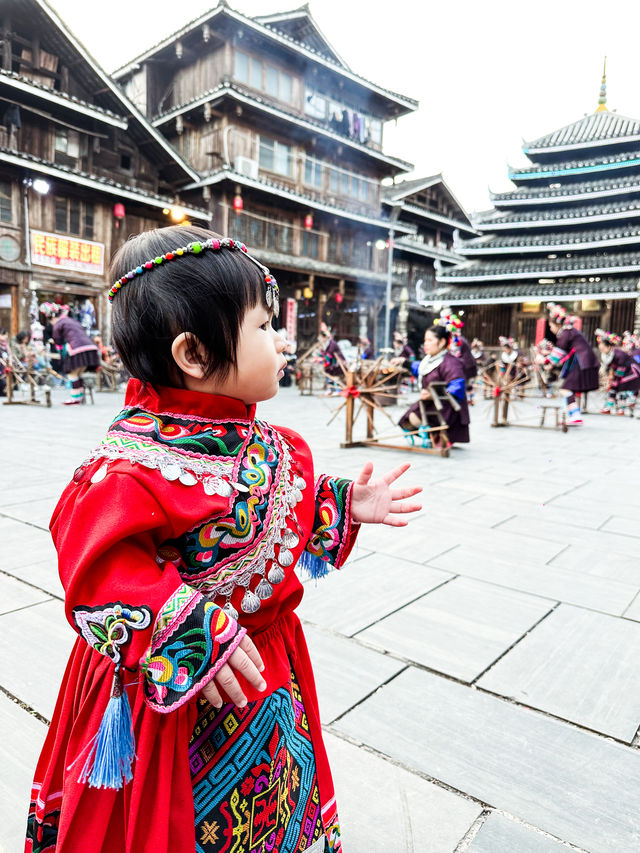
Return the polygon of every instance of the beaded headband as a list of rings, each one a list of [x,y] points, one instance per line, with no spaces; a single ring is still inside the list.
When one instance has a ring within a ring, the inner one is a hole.
[[[272,309],[275,316],[279,316],[279,288],[276,280],[270,273],[269,269],[251,256],[243,243],[229,238],[210,238],[204,241],[195,241],[143,263],[128,272],[116,281],[109,290],[108,298],[111,302],[121,288],[135,278],[163,263],[173,261],[188,254],[199,254],[203,251],[208,250],[216,251],[221,249],[240,250],[246,258],[259,268],[263,275],[266,289],[266,298],[267,306]]]

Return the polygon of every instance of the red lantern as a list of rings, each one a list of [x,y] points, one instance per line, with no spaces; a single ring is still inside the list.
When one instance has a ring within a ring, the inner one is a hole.
[[[340,305],[343,301],[344,299],[344,295],[340,292],[339,291],[335,293],[335,300],[336,304]]]
[[[313,217],[311,213],[309,213],[305,216],[304,221],[304,228],[307,230],[311,230],[313,226]]]
[[[124,205],[120,202],[115,202],[113,209],[113,213],[115,220],[115,225],[116,229],[119,228],[120,221],[125,218],[125,209]]]
[[[243,197],[239,193],[234,196],[233,203],[233,208],[236,214],[240,214],[243,209]]]

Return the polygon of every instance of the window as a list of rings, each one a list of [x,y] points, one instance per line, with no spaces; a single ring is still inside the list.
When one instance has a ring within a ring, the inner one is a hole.
[[[234,57],[234,75],[235,79],[246,84],[249,82],[249,59],[248,55],[236,50]]]
[[[120,159],[120,168],[126,171],[130,171],[132,167],[132,159],[130,154],[122,153]]]
[[[93,239],[94,234],[94,205],[74,199],[68,199],[61,197],[55,197],[54,203],[55,211],[55,228],[56,232]]]
[[[340,183],[341,187],[340,191],[342,195],[349,195],[349,174],[345,172],[341,172],[341,179]]]
[[[281,71],[275,66],[264,63],[258,58],[249,56],[241,51],[236,50],[234,56],[234,78],[239,82],[244,83],[273,97],[284,101],[291,102],[293,88],[291,75]]]
[[[372,119],[370,125],[370,136],[373,141],[378,144],[382,144],[382,122],[377,119]]]
[[[319,246],[319,235],[305,231],[302,233],[302,254],[307,257],[318,258]]]
[[[323,165],[318,161],[309,157],[305,157],[305,175],[304,179],[306,184],[318,188],[322,188],[323,180]]]
[[[12,186],[10,182],[6,181],[0,181],[0,221],[5,222],[12,222]]]
[[[77,159],[80,155],[80,137],[78,132],[64,128],[57,128],[55,136],[55,152],[66,155],[71,158]]]
[[[249,85],[254,88],[262,90],[263,88],[262,62],[254,57],[250,57],[250,64]]]
[[[339,187],[339,176],[337,170],[331,169],[329,173],[329,187],[330,191],[337,194]]]
[[[277,97],[279,92],[278,81],[278,70],[272,66],[266,65],[266,85],[265,89],[268,94]]]
[[[292,164],[291,147],[278,141],[260,137],[259,144],[259,164],[261,168],[289,177],[292,175]]]

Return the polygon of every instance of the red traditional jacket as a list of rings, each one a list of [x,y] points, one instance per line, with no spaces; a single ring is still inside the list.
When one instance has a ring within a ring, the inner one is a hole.
[[[255,409],[235,399],[170,388],[150,389],[131,379],[123,410],[113,421],[104,440],[75,473],[53,513],[51,527],[66,595],[66,616],[79,635],[69,660],[50,729],[35,774],[26,850],[179,853],[263,850],[340,850],[333,786],[323,744],[311,666],[300,623],[294,611],[304,591],[295,569],[298,562],[341,567],[354,544],[357,528],[350,519],[351,482],[327,476],[314,477],[310,449],[296,432],[255,420]],[[87,761],[110,698],[116,665],[124,672],[124,688],[132,710],[136,754],[132,780],[118,790],[91,787]],[[265,664],[266,692],[260,693],[239,677],[249,702],[243,711],[227,703],[218,713],[199,694],[237,647],[245,631],[253,638]]]

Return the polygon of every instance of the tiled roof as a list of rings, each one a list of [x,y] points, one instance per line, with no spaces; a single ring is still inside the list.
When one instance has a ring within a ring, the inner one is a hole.
[[[569,301],[592,298],[636,298],[638,294],[638,277],[605,278],[591,280],[583,279],[541,284],[534,282],[523,284],[506,283],[447,287],[439,287],[429,294],[427,300],[423,299],[423,304],[446,303],[453,305],[462,305],[468,303],[484,304],[511,303],[519,303],[527,301]]]
[[[640,168],[640,150],[636,149],[627,152],[593,158],[581,158],[559,163],[545,164],[536,163],[523,167],[509,169],[509,178],[513,180],[538,179],[547,180],[551,178],[590,172],[594,173],[626,168]]]
[[[231,180],[238,184],[254,188],[333,215],[342,218],[362,223],[387,230],[389,226],[389,220],[381,217],[342,208],[334,204],[328,204],[322,195],[315,196],[292,188],[288,185],[271,180],[262,176],[251,178],[238,172],[229,166],[225,166],[203,177],[198,181],[183,187],[185,191],[219,183],[225,180]],[[407,233],[415,233],[415,227],[407,223],[398,222],[393,225],[396,232]]]
[[[563,277],[569,274],[584,274],[588,275],[618,270],[622,272],[640,270],[640,251],[598,255],[588,255],[578,254],[572,257],[544,258],[530,258],[495,261],[480,261],[468,262],[447,270],[437,280],[462,280],[535,278],[540,277]]]
[[[218,6],[172,32],[168,37],[160,41],[113,72],[112,76],[117,80],[129,73],[133,68],[163,49],[182,38],[220,14],[224,14],[233,20],[280,43],[288,46],[299,53],[306,54],[310,58],[365,87],[378,92],[404,107],[406,111],[412,111],[418,108],[418,101],[382,87],[346,69],[338,62],[329,58],[305,44],[299,42],[287,35],[260,23],[258,19],[246,16],[234,9],[224,0]]]
[[[568,199],[601,195],[617,195],[640,192],[640,176],[627,176],[625,177],[565,184],[557,188],[545,187],[533,187],[521,188],[515,191],[491,194],[491,198],[496,205],[510,206],[515,204],[552,203],[562,202]]]
[[[626,139],[633,140],[640,140],[640,121],[622,116],[614,112],[602,111],[584,117],[551,133],[524,144],[523,151],[562,150],[568,148],[576,148],[582,146],[592,147],[598,144],[605,144],[618,143]]]
[[[0,146],[0,161],[12,164],[19,164],[23,167],[29,167],[44,174],[61,176],[71,182],[97,189],[103,188],[105,192],[112,194],[122,192],[144,204],[145,203],[158,207],[173,207],[176,203],[175,199],[155,194],[134,186],[126,184],[101,176],[75,169],[49,161],[26,152]],[[182,203],[179,205],[190,215],[205,221],[210,220],[211,214],[206,210]]]
[[[170,121],[176,116],[190,111],[214,99],[229,95],[266,111],[276,114],[285,120],[293,121],[300,126],[306,127],[315,134],[319,131],[328,137],[368,155],[391,164],[404,171],[412,169],[413,165],[406,161],[387,155],[383,152],[355,141],[348,137],[338,133],[327,125],[319,121],[287,109],[280,104],[276,104],[230,81],[223,81],[215,87],[182,104],[175,106],[154,118],[151,123],[155,127],[160,127]]]
[[[102,115],[110,119],[126,123],[126,119],[121,115],[119,115],[107,109],[81,99],[64,91],[53,89],[24,75],[0,67],[0,79],[5,78],[9,81],[18,82],[26,85],[40,92],[45,96],[49,96],[53,95],[65,101],[68,101],[70,106],[74,108],[83,108]]]
[[[549,228],[551,223],[570,226],[597,220],[604,221],[611,219],[640,218],[640,200],[628,200],[572,207],[535,210],[518,210],[514,211],[494,210],[477,214],[474,218],[474,224],[477,229],[483,231],[489,231],[508,228],[521,224],[526,228],[539,227]]]
[[[467,256],[479,252],[489,254],[493,251],[501,248],[513,251],[552,251],[556,249],[577,249],[594,245],[616,245],[640,242],[640,225],[631,225],[623,224],[616,227],[595,229],[587,231],[578,231],[568,230],[560,232],[530,232],[513,235],[492,235],[459,242],[456,247],[459,253]]]

